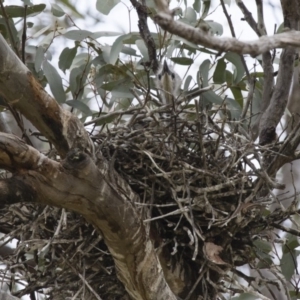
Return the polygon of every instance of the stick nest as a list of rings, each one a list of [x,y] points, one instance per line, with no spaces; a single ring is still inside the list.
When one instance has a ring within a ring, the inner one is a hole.
[[[196,113],[182,107],[176,111],[169,107],[161,107],[150,110],[144,106],[131,113],[129,121],[123,122],[124,115],[118,117],[113,124],[104,126],[102,132],[92,137],[109,163],[130,185],[140,198],[140,202],[135,204],[145,222],[150,228],[150,233],[156,248],[164,262],[163,267],[173,272],[178,264],[188,278],[184,294],[195,300],[200,293],[206,299],[211,299],[218,294],[229,292],[242,292],[226,274],[228,270],[236,272],[234,267],[249,264],[254,267],[259,262],[258,249],[255,243],[270,227],[270,223],[287,218],[280,212],[265,214],[266,208],[273,201],[264,190],[268,190],[270,180],[264,172],[261,163],[263,155],[270,152],[275,146],[260,148],[241,133],[243,129],[242,125],[228,120],[225,106],[219,113],[204,111]],[[19,296],[37,291],[49,295],[51,299],[97,299],[97,294],[103,299],[129,299],[122,285],[117,279],[113,261],[100,235],[78,215],[55,208],[18,204],[1,211],[0,222],[2,232],[6,232],[9,239],[15,238],[19,241],[15,252],[1,258],[8,267],[1,271],[4,281],[28,282],[21,291],[14,293]],[[219,284],[221,280],[232,285]]]

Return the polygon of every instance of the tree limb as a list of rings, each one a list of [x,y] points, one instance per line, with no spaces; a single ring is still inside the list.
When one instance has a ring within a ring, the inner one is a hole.
[[[268,107],[264,112],[261,118],[259,128],[259,134],[260,144],[264,145],[271,142],[276,139],[276,127],[284,113],[286,107],[290,89],[294,68],[294,62],[296,50],[292,47],[288,47],[283,50],[281,55],[278,74],[277,80],[273,94],[270,103]],[[283,10],[284,16],[284,26],[294,29],[298,30],[299,14],[298,7],[294,2],[293,6],[289,1],[282,1]],[[266,104],[267,98],[265,94],[264,104]]]
[[[284,48],[288,46],[300,47],[300,32],[296,31],[291,31],[278,34],[271,36],[263,36],[257,40],[253,41],[242,42],[235,38],[228,38],[230,37],[222,38],[206,34],[201,28],[195,28],[181,22],[175,21],[171,13],[160,12],[155,16],[154,20],[162,29],[186,39],[191,42],[213,49],[223,52],[231,51],[240,54],[249,54],[254,57],[260,54],[275,48]]]
[[[14,177],[0,181],[1,204],[11,204],[19,202],[32,202],[65,208],[83,215],[89,223],[94,225],[102,234],[107,246],[114,258],[119,277],[125,286],[132,299],[176,299],[165,280],[163,271],[150,238],[137,210],[133,203],[138,201],[138,196],[132,192],[127,183],[118,176],[108,165],[105,161],[100,159],[101,173],[89,155],[77,149],[70,151],[64,161],[60,163],[51,160],[33,148],[27,145],[19,138],[10,134],[0,133],[0,167],[14,171]]]
[[[1,34],[0,37],[0,94],[10,105],[16,109],[23,115],[53,143],[60,154],[63,158],[69,150],[74,147],[83,149],[89,153],[93,154],[93,145],[82,123],[68,111],[61,108],[57,102],[50,96],[45,91],[35,79],[29,70],[20,60],[7,44]]]

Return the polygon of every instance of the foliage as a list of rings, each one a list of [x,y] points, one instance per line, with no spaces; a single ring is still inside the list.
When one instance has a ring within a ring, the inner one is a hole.
[[[140,197],[141,202],[135,204],[140,209],[145,223],[151,222],[154,244],[163,254],[168,253],[166,268],[173,269],[180,260],[185,260],[185,273],[189,275],[189,284],[185,289],[186,298],[194,299],[201,292],[205,300],[213,296],[237,295],[235,299],[252,299],[260,294],[261,286],[267,284],[269,289],[280,286],[277,281],[266,278],[256,278],[246,275],[236,267],[247,265],[259,272],[264,269],[273,270],[282,282],[292,283],[285,288],[293,300],[297,298],[294,277],[297,268],[298,242],[294,235],[286,236],[286,242],[269,238],[268,234],[274,227],[295,214],[296,198],[288,209],[289,214],[271,208],[277,200],[268,192],[277,186],[264,171],[266,159],[270,164],[284,152],[283,144],[277,140],[272,144],[264,147],[256,144],[250,138],[249,129],[257,119],[255,113],[261,110],[264,80],[262,72],[248,69],[243,56],[232,52],[218,53],[167,33],[158,28],[151,35],[157,51],[158,60],[167,59],[185,70],[195,69],[195,76],[188,75],[183,78],[182,90],[175,107],[162,106],[154,80],[155,75],[149,62],[148,47],[138,30],[125,33],[109,31],[94,31],[79,28],[69,14],[80,15],[67,0],[51,6],[51,11],[42,12],[45,8],[44,4],[26,4],[26,8],[17,6],[4,6],[0,21],[0,31],[22,58],[22,32],[36,41],[35,50],[25,62],[39,82],[48,88],[59,103],[66,106],[84,122],[98,149]],[[100,235],[79,216],[56,208],[16,205],[1,212],[1,226],[7,238],[16,238],[19,242],[15,255],[2,260],[10,272],[8,281],[26,281],[24,289],[15,293],[19,296],[36,292],[48,294],[52,300],[84,295],[84,299],[92,299],[99,295],[104,299],[127,299],[126,291],[117,279],[112,259]],[[203,28],[211,35],[222,35],[224,29],[220,23],[209,20],[212,2],[196,0],[189,7],[186,0],[175,16],[183,23]],[[107,16],[119,1],[98,1],[96,9]],[[57,54],[59,71],[52,57],[57,43],[62,40],[67,44]],[[51,15],[53,24],[47,25],[37,18],[39,13]],[[157,13],[151,1],[146,1],[150,18]],[[110,46],[101,41],[103,37],[116,37]],[[245,101],[254,82],[254,93],[251,102]],[[73,28],[61,27],[61,18]],[[282,256],[277,253],[278,245],[282,245]],[[263,65],[259,56],[254,64]],[[27,26],[20,28],[20,22],[25,20]],[[243,286],[241,278],[247,282]],[[259,181],[261,189],[256,188]],[[252,289],[245,288],[248,283]]]

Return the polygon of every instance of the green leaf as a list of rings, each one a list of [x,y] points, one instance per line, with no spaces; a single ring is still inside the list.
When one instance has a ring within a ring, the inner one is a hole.
[[[32,6],[34,4],[29,0],[22,0],[23,3],[24,1],[24,5]]]
[[[56,17],[61,17],[65,15],[65,13],[62,8],[58,5],[56,4],[51,4],[51,10],[52,14]]]
[[[119,0],[97,0],[96,7],[96,9],[100,12],[105,15],[108,15],[112,8],[113,8],[121,1]]]
[[[81,18],[84,18],[85,16],[81,14],[77,11],[76,7],[71,4],[69,0],[60,0],[61,4],[62,3],[72,11],[73,13]]]
[[[230,87],[230,89],[233,95],[235,100],[238,104],[240,108],[243,107],[243,96],[240,88],[236,87],[232,87],[234,86]]]
[[[259,250],[263,252],[268,253],[272,250],[272,247],[270,243],[266,241],[262,240],[258,240],[258,239],[253,242],[253,243],[256,247]]]
[[[171,57],[170,59],[177,64],[182,65],[191,65],[193,63],[193,59],[185,57]]]
[[[80,100],[82,96],[84,91],[84,87],[86,80],[90,67],[90,63],[87,64],[84,60],[82,64],[77,67],[73,68],[70,73],[70,78],[69,80],[70,84],[70,88],[73,96],[76,100]]]
[[[84,103],[82,101],[76,100],[70,100],[66,101],[66,105],[67,103],[68,105],[79,110],[83,113],[88,116],[91,116],[93,114],[89,107]]]
[[[257,297],[249,293],[244,293],[236,297],[231,298],[231,300],[257,300]]]
[[[201,19],[205,19],[209,11],[211,3],[211,0],[202,0],[203,4]]]
[[[136,50],[130,47],[125,46],[123,45],[121,52],[122,53],[132,56],[141,57],[141,55],[138,55],[136,52]]]
[[[59,58],[59,62],[58,65],[61,70],[65,73],[66,70],[70,68],[75,57],[77,52],[77,46],[74,46],[76,47],[69,49],[71,48],[66,47],[61,53]]]
[[[60,103],[64,103],[66,99],[66,97],[62,84],[62,79],[55,68],[46,60],[43,63],[43,70],[48,82],[52,93],[55,99]]]
[[[131,92],[129,91],[129,87],[125,87],[121,86],[122,87],[118,87],[111,92],[112,94],[112,99],[114,100],[116,99],[131,98],[129,97],[133,98],[133,96]]]
[[[42,28],[38,31],[33,34],[32,37],[32,38],[36,38],[38,37],[48,30],[52,27],[52,25],[48,25]]]
[[[286,238],[286,242],[282,247],[283,254],[288,253],[292,250],[293,250],[299,246],[298,238],[295,236],[291,234],[287,234],[285,238]]]
[[[104,118],[100,120],[102,121],[98,121],[94,124],[97,126],[101,125],[106,124],[112,123],[118,116],[118,115],[109,116],[111,115],[106,116],[106,117],[104,116],[108,114],[104,112],[102,112],[100,116]],[[99,117],[98,113],[93,117]]]
[[[206,60],[201,63],[203,64],[201,64],[199,69],[202,82],[202,87],[207,87],[208,85],[208,78],[210,65],[211,63],[209,59],[206,59]],[[199,86],[201,86],[200,83]]]
[[[120,110],[122,109],[124,110],[129,108],[132,103],[133,99],[134,98],[122,98],[118,103],[117,107],[116,105],[116,110]]]
[[[184,91],[188,91],[189,87],[190,84],[192,80],[192,76],[190,75],[188,75],[185,80],[184,87]]]
[[[44,48],[41,46],[39,46],[36,51],[36,54],[34,64],[36,72],[39,72],[41,70],[41,66],[44,59]]]
[[[226,82],[228,87],[232,86],[234,82],[233,75],[230,71],[226,70],[225,69],[226,78]]]
[[[186,18],[190,24],[195,23],[197,19],[197,17],[196,13],[194,9],[190,7],[187,7],[187,8],[184,13],[184,18]]]
[[[285,277],[287,281],[291,281],[290,280],[294,273],[296,268],[297,268],[297,258],[295,254],[295,251],[292,250],[292,251],[283,254],[281,259],[280,262],[282,273]]]
[[[129,77],[121,79],[120,80],[112,81],[108,83],[103,84],[101,87],[102,88],[109,91],[112,91],[120,87],[121,86],[126,86],[130,84],[131,78]],[[126,91],[128,90],[127,88]]]
[[[193,4],[193,7],[195,11],[199,13],[201,8],[201,4],[200,0],[195,0]]]
[[[235,71],[234,82],[236,83],[240,82],[240,81],[243,77],[245,73],[245,70],[243,65],[242,62],[240,55],[237,54],[232,52],[229,52],[225,54],[224,58],[230,62],[235,66]]]
[[[148,49],[145,44],[143,40],[139,39],[141,40],[138,40],[135,42],[144,59],[147,61],[149,60]]]
[[[21,6],[9,5],[11,6],[6,6],[4,7],[5,11],[9,18],[15,18],[24,17],[25,15],[25,8]],[[42,12],[46,7],[45,3],[32,6],[28,7],[27,6],[26,15],[28,17],[34,14],[34,16]],[[0,9],[0,15],[3,15],[3,13]]]
[[[91,31],[85,30],[70,30],[64,34],[65,37],[72,40],[81,41],[84,39],[89,37],[92,36],[93,33]]]
[[[238,102],[233,99],[229,98],[226,98],[224,102],[225,102],[227,110],[227,112],[226,112],[230,120],[238,120],[240,119],[241,111],[241,107]]]
[[[111,64],[115,64],[118,58],[123,46],[123,40],[129,36],[126,34],[121,36],[116,39],[111,47],[109,59],[109,63]]]
[[[201,97],[201,99],[205,105],[207,103],[212,103],[220,105],[223,103],[223,99],[219,96],[213,91],[208,91],[204,93],[203,93]]]
[[[225,72],[226,68],[226,64],[223,58],[221,59],[219,59],[213,75],[213,79],[214,83],[219,84],[221,84],[225,82],[226,80],[226,74]]]

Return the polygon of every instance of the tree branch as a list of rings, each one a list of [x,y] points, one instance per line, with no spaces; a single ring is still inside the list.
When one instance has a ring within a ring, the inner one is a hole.
[[[19,202],[32,202],[65,208],[83,215],[89,223],[94,225],[101,233],[114,259],[119,277],[132,299],[176,299],[165,280],[164,274],[152,243],[148,234],[149,230],[144,225],[134,204],[139,201],[138,196],[134,194],[126,182],[117,175],[100,156],[99,161],[100,171],[88,155],[77,149],[70,151],[65,159],[61,164],[51,160],[26,144],[16,136],[0,133],[0,167],[14,171],[14,177],[0,181],[1,204],[11,204]]]
[[[295,48],[291,47],[287,47],[287,48],[283,50],[281,55],[278,74],[277,80],[273,94],[269,105],[262,115],[259,127],[259,134],[260,144],[264,145],[269,143],[276,139],[276,127],[282,117],[287,104],[293,72],[294,70]],[[294,2],[293,6],[289,1],[282,1],[283,10],[284,16],[284,26],[293,29],[298,29],[299,13],[297,5]],[[266,97],[264,100],[265,101],[269,100]]]
[[[82,123],[74,116],[69,112],[61,108],[57,102],[50,96],[46,92],[36,80],[26,66],[20,60],[7,44],[1,34],[0,36],[0,95],[3,96],[8,103],[22,114],[54,144],[60,155],[65,156],[68,151],[74,147],[83,149],[89,153],[93,154],[93,145]]]
[[[141,5],[137,0],[130,0],[132,4],[135,8],[137,12],[139,18],[138,25],[140,33],[141,36],[148,50],[149,60],[152,69],[154,73],[156,73],[158,69],[159,65],[157,58],[156,51],[156,46],[153,38],[148,27],[147,22],[148,13],[147,12],[147,6],[143,4],[143,0]]]
[[[300,32],[292,31],[282,33],[271,36],[263,36],[257,40],[253,41],[243,42],[235,38],[222,38],[209,35],[199,28],[194,28],[186,24],[174,20],[170,12],[167,13],[161,12],[153,19],[163,29],[170,33],[175,34],[188,40],[193,43],[202,45],[202,46],[214,49],[220,52],[225,52],[229,51],[241,54],[249,54],[254,57],[260,54],[275,48],[284,48],[288,46],[300,47]]]

